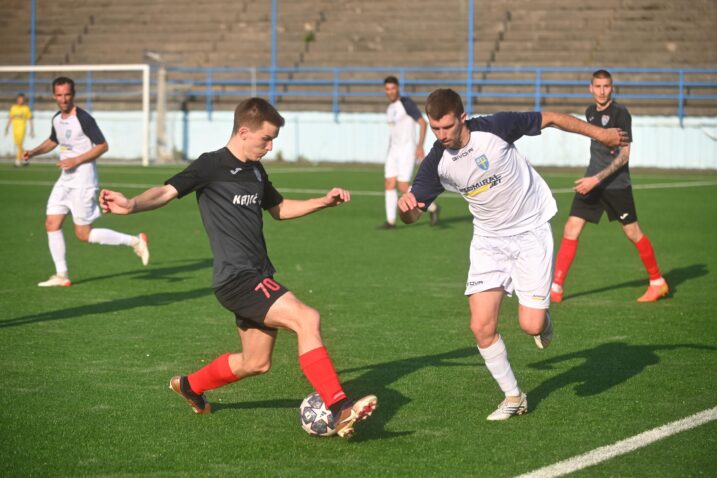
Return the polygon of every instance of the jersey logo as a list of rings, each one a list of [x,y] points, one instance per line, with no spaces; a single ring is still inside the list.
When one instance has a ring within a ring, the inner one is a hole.
[[[488,159],[484,154],[479,157],[475,159],[476,165],[481,169],[485,171],[489,169],[490,165]]]
[[[464,195],[469,197],[473,197],[494,187],[501,183],[502,176],[498,175],[493,175],[479,182],[467,187],[458,189]]]
[[[246,206],[256,204],[258,203],[258,193],[254,193],[256,194],[251,194],[235,195],[232,201],[233,204],[240,206]]]
[[[65,138],[69,140],[71,138],[72,134],[72,130],[68,129],[65,132]]]
[[[238,172],[242,171],[242,169],[241,167],[238,167],[230,171],[230,172],[232,175],[236,175]]]
[[[610,116],[608,115],[602,115],[601,119],[601,123],[604,128],[608,123],[610,119]]]
[[[452,161],[456,161],[467,156],[473,152],[473,148],[471,148],[466,151],[462,152],[459,154],[451,157]]]

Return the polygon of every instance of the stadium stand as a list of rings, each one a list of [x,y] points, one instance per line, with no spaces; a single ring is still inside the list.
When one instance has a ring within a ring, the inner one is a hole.
[[[481,68],[542,67],[717,68],[717,2],[710,0],[675,2],[668,0],[606,0],[596,3],[567,0],[475,0],[474,65]],[[223,67],[268,67],[271,63],[271,2],[260,0],[154,0],[150,3],[143,0],[37,0],[37,65],[145,62],[147,51],[158,53],[172,66],[192,68]],[[277,66],[302,68],[307,71],[285,74],[282,79],[324,81],[326,85],[282,85],[276,101],[282,109],[330,110],[330,101],[313,93],[330,89],[334,72],[308,69],[340,67],[430,67],[461,68],[467,64],[467,1],[455,2],[455,11],[446,13],[447,3],[436,0],[357,1],[306,0],[280,3],[277,24]],[[6,8],[0,22],[3,49],[0,53],[0,65],[27,65],[29,54],[29,1],[5,0]],[[341,111],[381,111],[385,104],[379,88],[385,72],[351,72],[351,79],[367,81],[342,87],[363,96],[343,97]],[[476,93],[532,92],[535,73],[490,71],[475,76],[485,82],[505,79],[526,80],[526,85],[478,84]],[[403,89],[408,95],[439,85],[462,88],[466,85],[459,72],[421,73],[421,83],[408,81]],[[203,107],[205,71],[174,71],[169,78],[185,85],[182,94],[197,97],[192,107]],[[545,73],[544,79],[558,78],[569,84],[546,86],[546,92],[585,93],[586,73]],[[480,110],[531,109],[534,105],[530,98],[481,97],[477,101]],[[631,110],[637,114],[674,114],[674,101],[667,104],[646,99],[636,101]],[[585,99],[547,98],[541,104],[561,111],[581,111]],[[635,73],[628,78],[615,74],[617,83],[640,82],[644,76]],[[230,92],[233,87],[218,81],[211,90],[218,94]],[[217,109],[235,104],[235,97],[216,98]],[[694,102],[688,106],[697,114],[715,107]],[[668,86],[648,93],[675,92]],[[674,76],[665,75],[665,81],[674,81]],[[291,91],[307,93],[288,95]]]

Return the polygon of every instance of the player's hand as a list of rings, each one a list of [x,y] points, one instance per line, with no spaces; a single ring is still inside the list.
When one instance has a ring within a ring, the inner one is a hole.
[[[31,155],[29,151],[25,151],[23,155],[23,160],[25,161],[29,161],[32,156]]]
[[[100,192],[100,206],[103,213],[128,214],[132,211],[132,203],[121,193],[105,189]]]
[[[61,159],[57,164],[58,167],[63,170],[67,170],[72,169],[78,165],[80,163],[75,159],[77,158],[67,158],[65,159]]]
[[[425,156],[424,154],[424,150],[422,146],[418,145],[416,148],[416,162],[418,163],[422,162]]]
[[[580,194],[585,195],[595,188],[600,182],[598,178],[594,176],[585,177],[578,179],[575,183],[574,191]]]
[[[415,197],[411,192],[407,192],[400,197],[398,201],[398,206],[400,211],[404,213],[421,208],[425,207],[425,203],[418,202]]]
[[[628,133],[618,128],[610,128],[604,130],[604,137],[601,142],[610,148],[620,147],[629,145],[630,139]]]
[[[327,207],[334,207],[339,205],[350,201],[350,192],[341,188],[334,188],[325,195],[324,200]]]

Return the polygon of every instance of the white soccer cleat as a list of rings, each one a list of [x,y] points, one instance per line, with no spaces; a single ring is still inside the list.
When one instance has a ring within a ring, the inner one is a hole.
[[[516,415],[522,415],[528,411],[527,395],[525,393],[521,392],[520,396],[516,397],[507,397],[504,401],[500,403],[497,409],[487,417],[487,420],[492,421],[497,421],[506,420]]]
[[[378,403],[376,395],[368,395],[359,399],[352,403],[347,403],[342,409],[338,417],[334,417],[336,433],[342,438],[348,438],[352,436],[354,432],[354,424],[367,418],[372,415]]]
[[[68,287],[72,285],[70,280],[66,275],[54,274],[47,280],[36,284],[40,287]]]
[[[133,246],[134,251],[137,256],[140,257],[143,266],[147,266],[149,262],[150,255],[148,247],[148,236],[144,233],[140,233],[137,237],[138,241]]]
[[[548,347],[552,341],[553,337],[553,330],[551,317],[549,311],[546,310],[545,322],[545,326],[543,331],[538,335],[533,336],[536,344],[539,349],[544,349]]]

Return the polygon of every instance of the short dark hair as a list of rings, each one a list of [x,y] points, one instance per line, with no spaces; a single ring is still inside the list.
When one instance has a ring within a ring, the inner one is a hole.
[[[54,95],[55,87],[59,85],[69,84],[71,87],[71,91],[72,95],[75,95],[75,85],[74,81],[70,78],[66,77],[58,77],[52,81],[52,90]]]
[[[20,92],[18,94],[17,92],[16,98],[20,97],[24,98],[27,96],[24,93]]]
[[[600,69],[593,72],[591,82],[593,78],[594,79],[598,78],[603,79],[609,79],[612,83],[612,77],[609,71],[602,69]]]
[[[428,96],[425,106],[425,111],[430,118],[437,120],[450,113],[454,113],[456,117],[460,117],[464,112],[464,107],[460,95],[451,89],[437,89]]]
[[[384,85],[389,84],[394,84],[398,86],[399,85],[399,81],[397,77],[390,75],[392,76],[388,76],[383,80]]]
[[[285,123],[284,119],[270,103],[262,98],[252,97],[239,103],[235,110],[234,117],[234,122],[232,135],[236,134],[241,127],[246,127],[253,131],[261,127],[264,122],[268,122],[273,125],[279,127],[283,127]]]

